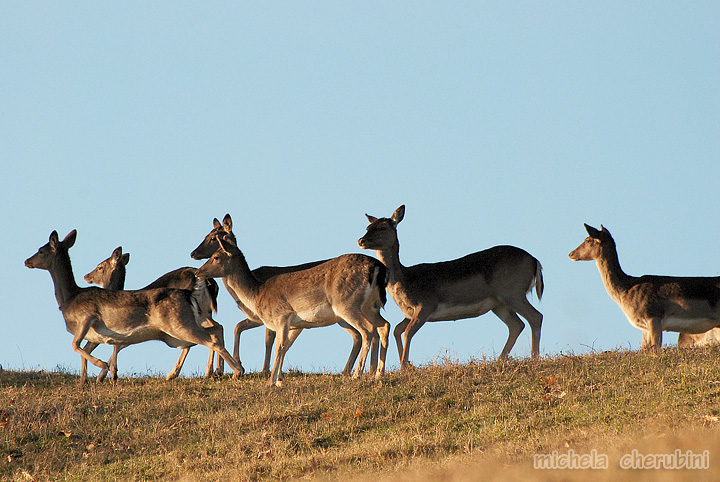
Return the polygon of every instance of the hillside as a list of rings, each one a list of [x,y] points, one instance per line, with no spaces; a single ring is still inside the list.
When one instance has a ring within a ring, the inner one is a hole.
[[[356,381],[339,375],[287,373],[283,388],[267,388],[265,375],[252,374],[240,380],[179,379],[171,382],[151,377],[128,378],[79,389],[75,374],[4,371],[0,376],[0,480],[57,480],[80,481],[133,480],[264,480],[298,478],[328,480],[441,480],[454,481],[522,478],[526,480],[636,479],[659,480],[720,480],[720,362],[717,349],[668,349],[660,356],[624,351],[500,363],[480,361],[459,365],[450,360],[402,373],[388,373],[379,383],[368,376]],[[620,470],[621,457],[634,451],[638,454],[709,454],[709,470]],[[587,455],[607,456],[607,470],[534,470],[534,454]]]

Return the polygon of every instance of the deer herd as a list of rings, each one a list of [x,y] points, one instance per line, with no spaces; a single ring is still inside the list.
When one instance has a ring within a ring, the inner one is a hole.
[[[410,367],[410,340],[426,322],[475,318],[491,310],[508,328],[508,337],[498,359],[505,362],[524,326],[521,316],[531,326],[531,358],[539,358],[543,315],[531,305],[526,296],[533,290],[541,300],[544,287],[541,263],[526,251],[512,246],[497,246],[450,261],[405,266],[400,262],[397,226],[404,219],[405,206],[401,206],[388,218],[367,217],[369,224],[358,244],[361,249],[375,250],[376,258],[357,253],[288,267],[265,266],[251,270],[237,242],[229,213],[221,222],[214,218],[212,229],[191,254],[192,259],[207,261],[199,268],[185,267],[169,272],[141,289],[126,290],[124,284],[129,255],[119,247],[83,279],[98,286],[78,287],[73,274],[69,253],[78,233],[73,229],[62,241],[54,230],[46,244],[24,262],[27,267],[49,270],[54,285],[56,300],[72,336],[72,349],[81,356],[81,385],[86,383],[88,361],[101,369],[96,381],[101,382],[108,374],[116,380],[118,352],[127,346],[150,340],[160,340],[183,351],[167,379],[178,377],[190,347],[200,344],[210,349],[206,372],[207,376],[221,376],[227,363],[236,379],[245,373],[239,355],[239,338],[244,329],[266,326],[264,372],[270,371],[269,385],[282,385],[282,367],[286,353],[303,329],[339,324],[352,338],[352,347],[343,374],[360,377],[370,354],[369,372],[380,378],[384,372],[391,324],[380,315],[389,293],[405,317],[393,330],[402,371]],[[642,348],[657,352],[662,347],[662,331],[679,331],[679,347],[720,342],[720,277],[629,276],[621,270],[613,236],[603,227],[599,230],[585,225],[589,237],[568,256],[574,261],[595,260],[607,292],[620,307],[632,325],[643,331]],[[217,309],[218,285],[214,279],[219,278],[246,318],[235,326],[232,356],[225,348],[223,327],[211,317]],[[90,354],[100,343],[114,346],[108,364]]]

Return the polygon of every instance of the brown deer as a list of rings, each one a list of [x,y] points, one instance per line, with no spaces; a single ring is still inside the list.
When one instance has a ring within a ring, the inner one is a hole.
[[[131,291],[113,291],[95,287],[80,288],[75,281],[68,251],[75,243],[77,233],[74,229],[61,242],[56,231],[52,232],[47,243],[25,262],[25,266],[49,271],[54,285],[56,299],[65,320],[67,331],[73,334],[72,349],[102,370],[100,380],[107,375],[108,364],[86,352],[80,346],[83,338],[92,343],[116,344],[125,346],[151,340],[160,340],[173,347],[186,348],[196,344],[202,344],[218,352],[234,371],[236,378],[240,376],[241,368],[225,349],[223,340],[214,329],[206,329],[201,325],[207,320],[199,307],[204,301],[205,289],[185,290],[166,288]],[[87,380],[81,379],[81,386]]]
[[[720,326],[720,277],[679,277],[646,275],[639,277],[627,275],[620,266],[615,242],[609,231],[602,226],[600,230],[584,224],[588,235],[584,242],[568,255],[572,261],[584,261],[595,260],[606,290],[611,297],[621,308],[631,325],[643,331],[641,348],[659,352],[662,346],[662,331],[674,331],[682,333],[699,334]]]
[[[229,214],[226,214],[221,224],[216,217],[213,221],[213,228],[205,237],[198,247],[191,253],[191,257],[198,260],[210,258],[219,248],[217,237],[221,237],[237,247],[237,242],[232,230],[232,219]],[[253,276],[260,282],[264,282],[277,275],[308,269],[324,263],[329,260],[321,260],[287,267],[263,266],[252,271]],[[344,320],[339,320],[338,324],[352,336],[353,346],[346,364],[342,372],[343,375],[350,375],[361,348],[362,341],[360,333]],[[234,345],[233,356],[240,363],[239,350],[240,335],[243,331],[261,326],[263,326],[263,322],[244,319],[237,324],[234,331]],[[272,354],[272,349],[276,336],[275,332],[266,327],[265,342],[265,357],[263,367],[263,372],[270,372],[270,365]],[[223,279],[226,288],[241,310],[243,309],[238,295],[234,293],[232,287]],[[378,353],[377,347],[373,345],[370,368],[372,372],[376,369]],[[292,344],[302,330],[302,329],[292,329],[290,337]]]
[[[377,343],[380,336],[380,359],[374,375],[378,378],[384,371],[389,325],[379,313],[385,302],[386,268],[376,260],[360,254],[347,254],[308,269],[277,275],[264,282],[259,281],[251,272],[242,252],[222,234],[214,236],[219,248],[196,273],[197,278],[221,277],[248,318],[255,322],[261,322],[277,334],[275,358],[269,384],[281,386],[282,365],[286,353],[292,343],[291,330],[296,329],[295,338],[300,329],[327,326],[344,320],[360,333],[362,344],[358,362],[352,377],[358,377],[362,374],[371,343]]]
[[[126,266],[129,262],[129,253],[122,253],[122,247],[118,247],[112,252],[111,256],[99,263],[95,269],[84,276],[84,280],[88,283],[97,285],[103,288],[116,291],[124,289],[126,274]],[[161,287],[193,290],[198,282],[194,274],[197,269],[190,267],[182,267],[166,273],[142,289],[163,288]],[[200,306],[201,311],[206,314],[205,328],[211,328],[217,324],[212,318],[212,313],[217,311],[218,285],[213,279],[207,279],[204,284],[208,295],[202,298],[207,301]],[[218,369],[213,373],[214,352],[211,351],[206,368],[206,378],[214,376],[220,377],[223,373],[223,360],[218,355]],[[181,370],[190,348],[183,348],[179,358],[174,368],[167,376],[168,380],[176,378]],[[123,346],[115,344],[110,361],[110,373],[113,380],[117,380],[117,353]],[[89,353],[93,351],[98,345],[88,342],[83,349]],[[87,369],[87,360],[83,359],[82,368],[84,373]]]
[[[539,346],[543,316],[526,300],[526,296],[535,286],[538,299],[542,297],[544,287],[540,262],[522,249],[511,246],[498,246],[451,261],[423,264],[406,267],[400,262],[397,226],[404,218],[405,206],[401,205],[390,218],[377,218],[366,214],[369,224],[366,234],[357,242],[361,248],[375,250],[379,260],[387,266],[389,273],[388,291],[403,313],[405,319],[395,327],[394,334],[401,362],[401,370],[409,366],[410,343],[415,333],[427,322],[455,320],[479,316],[491,310],[508,326],[509,336],[498,359],[505,360],[525,325],[518,314],[527,320],[532,330],[532,358],[539,358]],[[403,332],[405,339],[404,346],[402,338]]]

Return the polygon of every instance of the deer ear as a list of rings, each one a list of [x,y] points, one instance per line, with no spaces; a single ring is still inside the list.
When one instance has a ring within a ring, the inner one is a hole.
[[[111,256],[112,260],[116,263],[121,259],[123,255],[121,246],[119,246],[113,251]]]
[[[223,225],[225,232],[229,233],[232,232],[232,220],[230,214],[226,214],[223,219]]]
[[[75,243],[77,234],[77,230],[73,230],[64,238],[63,243],[67,249],[71,248]]]
[[[396,224],[400,223],[404,217],[405,209],[405,205],[402,205],[396,209],[391,218],[392,221]]]
[[[230,246],[230,243],[226,243],[224,239],[223,238],[225,237],[217,236],[216,238],[218,242],[220,250],[224,252],[229,253],[228,247]]]
[[[221,224],[217,218],[214,218],[213,221],[213,228],[216,229],[217,229],[221,227]]]
[[[584,224],[586,230],[590,236],[594,238],[598,238],[600,234],[600,231],[593,227],[588,225],[589,224]]]
[[[123,265],[127,265],[129,263],[130,255],[129,253],[124,253],[121,258],[121,262]]]
[[[375,217],[367,214],[365,214],[366,217],[371,224],[377,221],[379,219]]]
[[[49,238],[49,244],[51,248],[56,249],[59,243],[59,238],[58,234],[56,230],[53,230],[50,235]]]

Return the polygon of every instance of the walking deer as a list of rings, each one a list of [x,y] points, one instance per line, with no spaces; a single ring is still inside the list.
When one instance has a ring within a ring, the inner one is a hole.
[[[366,214],[369,224],[366,234],[357,242],[361,248],[376,250],[378,259],[387,266],[390,275],[387,289],[406,318],[393,329],[401,362],[401,370],[409,367],[410,342],[415,334],[426,322],[445,321],[476,317],[492,310],[509,328],[509,336],[498,359],[506,360],[524,326],[518,314],[527,320],[532,330],[532,358],[539,358],[539,346],[543,316],[526,300],[526,295],[535,287],[538,299],[542,297],[544,287],[540,262],[522,249],[510,246],[499,246],[465,256],[456,260],[405,267],[400,261],[397,226],[404,218],[405,206],[401,205],[390,218],[377,218]],[[401,337],[404,332],[405,344]]]
[[[362,374],[371,343],[377,343],[380,337],[380,359],[374,374],[377,378],[383,373],[389,332],[389,325],[379,313],[385,302],[386,268],[376,260],[360,254],[347,254],[308,269],[277,275],[264,282],[259,281],[251,272],[241,250],[223,235],[217,234],[213,240],[220,247],[196,273],[199,278],[221,277],[245,313],[252,321],[261,322],[277,334],[275,358],[269,384],[277,386],[281,385],[282,366],[286,353],[300,329],[327,326],[344,320],[360,333],[362,344],[357,365],[352,377],[358,377]],[[290,332],[296,330],[293,337]]]
[[[198,260],[210,258],[219,248],[216,238],[221,237],[237,247],[237,242],[232,230],[232,219],[229,214],[226,214],[221,224],[216,217],[213,221],[213,228],[205,237],[198,247],[191,253],[191,257]],[[264,282],[277,275],[299,271],[314,267],[324,263],[329,260],[321,260],[287,267],[263,266],[252,271],[253,276],[260,282]],[[342,374],[350,375],[361,348],[362,341],[360,333],[344,320],[339,320],[338,325],[348,332],[353,340],[353,346]],[[234,345],[233,356],[240,363],[239,350],[240,335],[243,331],[261,326],[263,326],[263,322],[244,319],[237,324],[234,331]],[[266,326],[265,343],[265,355],[263,367],[263,372],[269,373],[272,354],[272,349],[276,336],[274,331]],[[240,309],[244,311],[239,297],[223,277],[226,288],[238,305]],[[378,348],[374,345],[372,350],[370,370],[374,371],[377,366]],[[291,345],[303,329],[291,329]]]
[[[234,371],[236,378],[240,376],[241,368],[225,349],[222,337],[214,330],[205,329],[201,325],[205,320],[199,308],[205,290],[185,290],[165,288],[131,291],[113,291],[95,287],[81,288],[76,284],[68,251],[75,243],[77,233],[74,229],[61,242],[56,231],[51,232],[48,243],[44,245],[32,256],[24,262],[27,267],[49,271],[54,285],[56,299],[65,320],[67,330],[73,335],[72,347],[82,358],[102,369],[101,380],[107,374],[108,364],[91,355],[80,347],[83,338],[92,343],[116,344],[125,346],[151,340],[160,340],[173,347],[186,348],[196,344],[202,344],[219,353]],[[81,386],[86,381],[81,379]]]
[[[658,352],[662,346],[662,331],[674,331],[682,333],[699,334],[720,326],[720,277],[679,277],[646,275],[639,277],[627,275],[620,266],[615,242],[609,231],[602,226],[600,230],[584,224],[588,235],[584,242],[568,255],[572,261],[584,261],[595,260],[606,290],[610,296],[620,307],[628,319],[631,325],[643,331],[641,348]]]
[[[84,276],[84,280],[88,283],[97,285],[103,288],[116,291],[124,289],[126,274],[126,266],[129,262],[129,253],[122,253],[122,247],[118,247],[112,252],[111,256],[99,263],[95,269]],[[172,288],[192,290],[198,284],[198,280],[195,276],[196,269],[191,267],[182,267],[166,273],[142,289],[165,288]],[[212,313],[217,312],[217,305],[218,285],[212,278],[200,283],[201,289],[206,290],[199,307],[205,318],[204,327],[219,330],[219,336],[223,336],[222,326],[216,323],[212,318]],[[213,373],[213,364],[215,352],[211,351],[206,368],[206,378],[223,375],[223,359],[218,355],[218,369]],[[174,379],[179,375],[190,348],[183,348],[179,358],[172,371],[167,375],[166,380]],[[113,352],[110,361],[110,371],[112,380],[117,380],[117,352],[122,349],[121,345],[114,345]],[[89,353],[99,345],[88,342],[83,349]],[[83,359],[82,368],[82,374],[87,371],[87,360]]]

